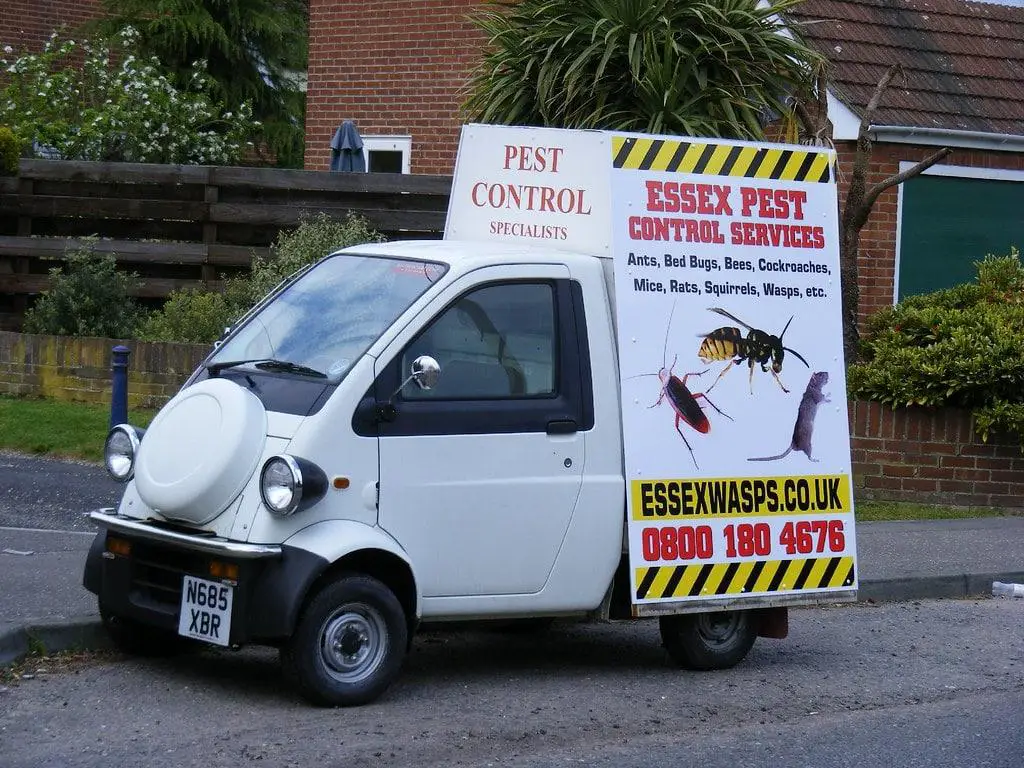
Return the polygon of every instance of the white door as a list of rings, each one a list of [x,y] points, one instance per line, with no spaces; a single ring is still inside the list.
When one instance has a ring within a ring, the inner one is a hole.
[[[442,301],[444,306],[412,340],[381,358],[377,394],[386,398],[408,374],[413,359],[427,353],[441,364],[438,385],[428,392],[411,383],[395,399],[395,419],[380,425],[379,525],[395,537],[411,556],[424,597],[532,594],[544,587],[573,514],[582,479],[586,414],[568,269],[552,265],[531,266],[528,278],[522,277],[522,267],[485,269],[453,285]]]

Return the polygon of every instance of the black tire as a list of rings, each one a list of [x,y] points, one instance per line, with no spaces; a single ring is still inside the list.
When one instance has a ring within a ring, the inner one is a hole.
[[[353,706],[368,703],[381,695],[397,676],[407,651],[408,625],[402,606],[391,590],[378,580],[365,575],[345,575],[323,586],[312,598],[303,610],[294,633],[281,653],[285,671],[294,681],[300,693],[312,703],[324,706]]]
[[[163,657],[176,655],[196,647],[195,643],[173,632],[145,625],[135,620],[112,613],[101,602],[99,608],[101,621],[117,649],[129,655],[147,657]]]
[[[754,614],[746,610],[664,616],[660,618],[660,629],[663,645],[674,662],[686,669],[699,670],[725,669],[734,666],[745,658],[757,637],[757,626]]]

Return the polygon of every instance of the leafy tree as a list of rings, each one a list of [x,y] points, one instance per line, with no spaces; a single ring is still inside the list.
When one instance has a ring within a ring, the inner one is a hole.
[[[137,282],[136,276],[117,269],[115,255],[95,252],[87,242],[80,248],[66,254],[64,267],[50,270],[51,286],[25,315],[24,328],[26,332],[70,336],[93,336],[113,338],[129,338],[133,336],[142,316],[140,309],[130,295]]]
[[[515,3],[495,3],[474,17],[490,43],[482,64],[473,77],[465,107],[472,119],[491,123],[604,129],[761,140],[766,121],[791,113],[790,96],[810,89],[821,57],[792,36],[778,15],[800,0],[782,0],[771,5],[752,0],[523,0]]]
[[[216,85],[217,96],[226,104],[252,103],[255,117],[262,125],[262,138],[281,166],[301,167],[304,126],[305,96],[298,83],[307,66],[308,0],[102,0],[106,17],[98,22],[100,29],[110,32],[130,26],[140,30],[142,54],[157,57],[166,70],[184,82],[194,62],[205,61],[207,70]]]
[[[78,42],[53,35],[39,54],[25,54],[10,60],[0,56],[0,65],[6,73],[6,83],[0,91],[0,124],[7,123],[15,135],[56,152],[63,159],[194,164],[221,164],[237,161],[253,127],[251,108],[242,102],[228,112],[210,96],[211,82],[200,62],[188,70],[185,82],[175,85],[159,69],[159,62],[138,56],[138,35],[132,28],[124,28],[114,39]]]

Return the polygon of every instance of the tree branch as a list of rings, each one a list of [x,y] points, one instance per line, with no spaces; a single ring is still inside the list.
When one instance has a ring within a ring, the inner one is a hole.
[[[949,147],[945,147],[913,166],[881,181],[874,185],[865,193],[862,205],[870,208],[882,192],[889,188],[900,184],[909,179],[918,175],[949,155],[953,151]]]
[[[882,95],[896,75],[904,76],[904,72],[901,64],[897,63],[892,65],[882,77],[866,107],[861,123],[861,131],[866,133],[871,124],[871,120],[880,102]]]

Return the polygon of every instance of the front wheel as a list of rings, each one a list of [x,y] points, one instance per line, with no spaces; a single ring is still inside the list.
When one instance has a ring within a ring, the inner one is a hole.
[[[757,637],[757,626],[751,611],[737,610],[706,613],[671,615],[660,617],[660,630],[663,644],[673,661],[686,669],[701,670],[725,669],[734,666],[745,658]]]
[[[327,706],[350,706],[368,703],[381,695],[398,674],[406,652],[408,631],[405,615],[397,598],[382,582],[368,576],[348,575],[327,584],[316,593],[303,612],[294,634],[284,649],[283,658],[286,670],[294,679],[301,694],[315,704]]]

